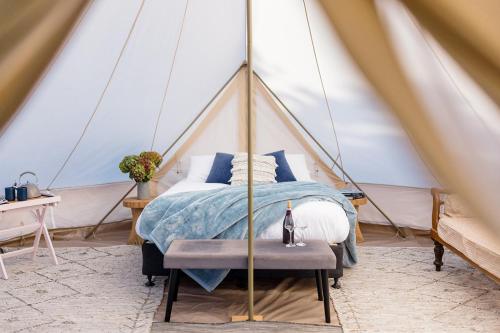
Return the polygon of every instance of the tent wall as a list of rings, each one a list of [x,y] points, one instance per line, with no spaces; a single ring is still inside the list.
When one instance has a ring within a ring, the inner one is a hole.
[[[57,60],[0,139],[0,188],[11,185],[22,171],[31,169],[39,175],[41,188],[51,185],[66,198],[56,211],[59,228],[95,224],[132,184],[116,167],[123,156],[152,148],[161,152],[173,142],[196,115],[241,65],[245,57],[245,2],[228,0],[180,0],[170,1],[152,0],[144,2],[110,0],[93,3]],[[286,105],[334,156],[340,151],[344,167],[398,224],[425,229],[430,227],[430,187],[438,184],[418,155],[398,122],[378,99],[347,56],[317,1],[305,1],[310,18],[311,28],[327,98],[325,102],[308,31],[303,2],[299,0],[254,1],[254,22],[255,70]],[[244,86],[239,77],[214,103],[207,114],[165,158],[170,161],[158,183],[158,191],[164,190],[186,175],[190,155],[227,151],[245,151]],[[289,118],[264,88],[256,84],[256,150],[261,153],[278,149],[307,154],[310,169],[316,179],[332,184],[338,182],[338,170],[329,171],[331,163]],[[412,21],[385,5],[381,10],[393,18],[386,23],[396,32],[393,37],[404,56],[406,49],[407,68],[418,68],[417,64],[433,60],[423,39],[407,28]],[[443,108],[435,96],[452,94],[445,74],[434,69],[428,78],[416,71],[413,79],[436,109]],[[497,112],[464,77],[460,82],[469,93],[467,99],[484,111],[483,123],[497,122]],[[378,223],[384,222],[371,206],[361,209],[361,220]],[[467,110],[464,99],[456,98],[456,91],[452,110]],[[118,220],[128,216],[128,212],[120,207],[108,220]],[[464,111],[461,122],[467,123],[474,119]],[[444,126],[453,114],[449,112],[441,121]],[[443,59],[455,74],[454,63]],[[401,41],[413,41],[413,49]],[[498,126],[491,126],[489,130],[496,133]],[[461,134],[449,133],[453,139]],[[333,111],[329,115],[327,101]],[[336,130],[334,135],[331,117]]]
[[[124,181],[128,178],[119,172],[116,167],[122,156],[151,148],[153,134],[158,117],[160,121],[154,149],[161,150],[168,146],[194,116],[210,99],[243,62],[245,46],[244,39],[244,1],[217,0],[213,1],[190,0],[165,105],[161,111],[163,98],[187,2],[183,0],[173,1],[154,0],[145,2],[141,11],[141,1],[95,1],[48,74],[4,134],[0,142],[0,156],[3,162],[0,183],[2,187],[12,184],[18,174],[27,169],[37,172],[42,187],[48,186],[66,160],[72,154],[65,167],[52,184],[53,188],[84,186]],[[109,86],[99,107],[95,107],[110,78]],[[126,46],[125,41],[137,15],[137,22]],[[123,48],[123,54],[112,77],[113,69]]]

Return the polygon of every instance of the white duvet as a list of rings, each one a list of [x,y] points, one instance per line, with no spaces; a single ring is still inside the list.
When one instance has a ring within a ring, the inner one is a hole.
[[[303,232],[304,239],[320,239],[328,241],[330,244],[343,242],[347,238],[349,231],[349,223],[346,214],[341,206],[333,202],[317,201],[309,201],[292,208],[292,213],[294,221],[297,226],[308,226],[304,231],[300,230],[296,230],[296,237],[301,237]],[[171,195],[175,193],[209,190],[230,186],[224,184],[195,182],[187,180],[181,180],[161,195],[162,196]],[[256,238],[263,239],[282,239],[282,218],[271,225],[260,235]],[[136,226],[137,232],[139,229],[140,217]],[[283,216],[286,214],[284,210]]]

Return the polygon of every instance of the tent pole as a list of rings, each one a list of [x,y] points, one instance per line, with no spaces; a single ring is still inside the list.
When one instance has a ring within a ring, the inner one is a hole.
[[[254,72],[254,74],[263,85],[272,95],[280,104],[301,128],[314,142],[323,152],[346,177],[358,190],[363,191],[362,189],[351,177],[343,168],[320,143],[307,129],[294,114],[290,111],[284,103],[270,88],[265,82],[258,74]],[[400,229],[392,220],[373,200],[370,196],[365,193],[367,199],[391,224],[395,228],[397,232],[401,237],[406,238],[406,234],[403,229]]]
[[[174,141],[162,154],[163,158],[171,150],[192,127],[196,123],[209,107],[213,102],[227,87],[234,79],[240,71],[246,64],[242,64],[228,80],[224,84],[216,93],[210,100],[181,133]],[[138,185],[135,183],[115,204],[104,216],[92,229],[85,237],[87,240],[91,235],[95,235],[96,231],[105,220],[136,187]]]
[[[247,169],[248,177],[248,271],[248,321],[254,321],[254,264],[253,259],[254,241],[253,208],[253,161],[252,114],[253,75],[252,38],[252,0],[247,0],[247,18],[246,22],[247,59],[247,143],[248,147],[247,151],[248,171]]]

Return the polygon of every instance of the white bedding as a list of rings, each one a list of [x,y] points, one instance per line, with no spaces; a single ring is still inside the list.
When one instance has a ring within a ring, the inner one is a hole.
[[[322,239],[327,240],[330,244],[343,242],[347,238],[349,231],[349,223],[346,215],[341,206],[335,203],[322,201],[311,201],[299,205],[292,210],[293,218],[296,225],[303,226],[307,226],[304,232],[304,239]],[[230,185],[213,183],[194,182],[186,179],[180,181],[165,192],[161,196],[171,195],[175,193],[208,190],[225,187]],[[282,218],[271,225],[257,238],[262,239],[282,239]],[[136,226],[136,230],[139,231],[140,217]],[[300,236],[300,230],[296,230],[296,237]]]

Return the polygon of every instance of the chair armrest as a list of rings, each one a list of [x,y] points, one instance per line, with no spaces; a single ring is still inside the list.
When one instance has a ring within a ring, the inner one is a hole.
[[[445,190],[436,188],[431,188],[431,193],[433,198],[432,219],[432,230],[437,233],[437,229],[439,221],[439,217],[441,208],[441,206],[444,202],[441,198],[441,194],[449,194],[449,192]]]

